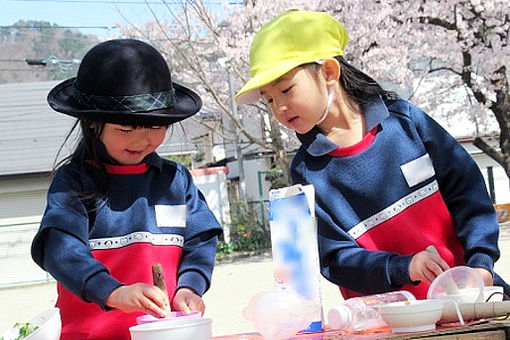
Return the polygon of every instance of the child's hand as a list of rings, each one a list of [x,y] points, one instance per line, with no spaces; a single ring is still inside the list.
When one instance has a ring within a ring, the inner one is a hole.
[[[440,274],[445,270],[449,269],[449,265],[438,255],[426,250],[418,253],[413,256],[410,263],[409,268],[409,273],[411,281],[422,281],[429,284]]]
[[[137,283],[130,285],[122,286],[116,289],[111,293],[106,302],[107,306],[118,309],[126,313],[137,312],[142,312],[157,317],[164,317],[169,316],[166,311],[168,307],[169,303],[168,297],[162,290],[155,286],[142,283]]]
[[[474,269],[479,273],[483,280],[484,284],[484,286],[492,286],[493,284],[493,277],[491,273],[487,269],[478,267],[474,267],[473,269]]]
[[[179,288],[175,294],[173,301],[173,306],[184,314],[186,315],[194,311],[199,311],[203,314],[205,306],[201,297],[197,295],[194,291],[188,288]]]

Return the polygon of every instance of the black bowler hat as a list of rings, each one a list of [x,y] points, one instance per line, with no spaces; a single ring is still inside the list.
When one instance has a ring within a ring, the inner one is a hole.
[[[49,93],[47,98],[49,105],[55,110],[82,119],[125,125],[166,125],[180,121],[198,112],[202,106],[202,102],[198,94],[183,86],[172,82],[170,71],[166,62],[162,56],[155,48],[139,40],[127,39],[117,39],[101,43],[93,47],[83,58],[76,77],[71,78],[55,86]]]

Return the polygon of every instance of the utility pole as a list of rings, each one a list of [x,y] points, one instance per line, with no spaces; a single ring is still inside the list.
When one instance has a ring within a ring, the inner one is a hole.
[[[245,179],[243,157],[242,151],[240,143],[240,134],[236,124],[234,124],[235,129],[234,144],[235,142],[236,155],[238,163],[239,183],[239,197],[241,201],[245,204],[247,204],[247,200],[245,183]],[[233,78],[231,70],[231,65],[230,61],[226,58],[219,58],[218,61],[222,67],[226,70],[227,74],[228,84],[229,88],[230,106],[233,117],[239,121],[242,126],[242,117],[239,116],[237,109],[237,105],[235,101],[235,94],[233,84]]]

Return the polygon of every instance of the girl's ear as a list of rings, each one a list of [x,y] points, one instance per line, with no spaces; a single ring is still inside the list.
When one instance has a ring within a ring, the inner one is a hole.
[[[323,63],[321,69],[326,81],[327,86],[332,86],[339,80],[340,72],[340,65],[338,61],[336,59],[332,58],[328,58],[323,61]]]

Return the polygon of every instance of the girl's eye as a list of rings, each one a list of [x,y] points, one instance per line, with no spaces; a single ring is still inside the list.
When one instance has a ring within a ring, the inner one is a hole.
[[[127,134],[133,130],[129,129],[119,129],[120,132],[124,134]]]
[[[273,101],[273,99],[271,98],[262,97],[262,98],[267,104],[271,104]]]
[[[282,93],[286,93],[290,91],[292,88],[292,86],[287,88],[283,90],[282,89]]]

